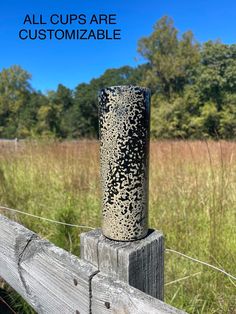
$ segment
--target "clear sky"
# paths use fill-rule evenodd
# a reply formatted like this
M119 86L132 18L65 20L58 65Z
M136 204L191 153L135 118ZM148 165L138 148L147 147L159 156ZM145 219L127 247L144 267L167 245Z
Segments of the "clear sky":
M125 65L134 66L143 62L137 52L137 43L139 38L149 35L152 31L153 24L164 15L170 16L174 19L175 25L180 32L192 30L197 40L201 42L211 39L219 39L228 44L235 43L236 23L236 0L230 0L129 0L10 0L0 0L0 70L17 64L21 66L32 74L32 85L35 89L45 91L51 89L56 89L57 85L61 83L71 88L82 82L88 82L95 77L99 77L107 68L115 68ZM54 13L65 14L79 14L83 13L87 15L103 13L110 14L117 14L118 23L117 28L122 28L122 39L118 41L65 41L50 40L42 41L23 41L18 38L18 33L21 28L25 28L23 21L26 14L35 15L43 14L46 18ZM73 27L78 28L78 24Z

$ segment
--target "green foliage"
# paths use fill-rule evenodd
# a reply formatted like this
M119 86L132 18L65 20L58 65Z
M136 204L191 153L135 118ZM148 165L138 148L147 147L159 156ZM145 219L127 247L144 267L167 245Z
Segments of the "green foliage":
M8 69L3 69L0 73L0 137L15 137L19 134L20 120L20 116L24 111L27 103L29 99L30 95L31 88L29 82L30 74L18 66L14 66Z
M147 69L143 84L147 85L152 91L152 96L151 135L155 138L222 138L229 139L234 138L236 134L235 129L236 117L235 104L236 88L235 84L236 80L236 45L226 45L219 42L207 42L201 46L196 42L191 32L186 32L180 37L177 30L174 26L173 20L167 17L164 17L155 24L153 33L148 37L142 38L139 42L139 46L138 51L147 59L149 67Z
M100 78L91 80L89 84L84 83L77 86L75 90L74 99L74 106L72 110L73 114L71 116L72 120L71 122L72 128L71 132L71 137L98 137L98 116L97 95L99 90L106 87L114 85L120 85L137 84L138 78L136 74L136 70L128 66L125 66L117 69L110 69L106 71ZM140 66L137 70L141 76L142 70Z
M147 62L135 68L128 66L106 70L99 78L93 79L88 83L80 83L73 91L59 83L57 91L51 91L44 95L39 92L34 91L29 82L31 75L19 66L13 66L0 72L0 137L9 138L27 138L31 137L52 138L98 138L98 105L97 97L98 91L102 88L114 85L143 85L149 87L152 93L151 137L156 138L215 138L234 139L236 134L236 44L228 45L224 44L219 41L209 41L201 45L196 41L192 32L188 31L181 35L174 25L174 20L164 15L154 26L153 31L149 36L141 38L138 43L138 51Z
M219 133L222 138L226 138L236 137L236 94L232 94L234 95L227 95L224 100L225 102L222 107L222 111L220 111Z
M206 101L210 99L216 102L219 110L221 109L222 103L226 92L232 94L236 92L236 45L226 45L219 42L215 42L209 41L203 45L201 55L201 63L198 68L198 74L196 83L199 88L199 92L203 101Z
M191 80L195 68L199 62L200 57L199 46L195 41L192 32L185 32L179 40L178 36L178 32L174 25L173 20L167 17L163 17L155 24L153 33L148 37L143 38L139 41L138 50L142 56L146 58L150 64L150 68L147 72L147 76L143 83L149 86L154 93L159 93L164 94L167 98L171 98L172 94L183 90L185 84Z

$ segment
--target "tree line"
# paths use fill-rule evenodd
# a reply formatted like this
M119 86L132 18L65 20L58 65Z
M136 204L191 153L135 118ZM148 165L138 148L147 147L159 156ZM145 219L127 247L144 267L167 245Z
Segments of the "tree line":
M236 44L225 44L219 41L209 41L199 44L190 30L180 35L172 19L166 16L157 21L150 36L141 38L138 43L138 52L147 62L136 67L124 66L117 69L108 69L99 78L93 79L88 83L79 84L73 91L60 83L55 91L50 91L46 95L33 89L30 83L31 75L19 66L15 65L0 72L0 138L27 138L50 137L74 139L84 137L93 138L98 136L98 111L97 94L99 89L114 85L125 85L129 84L150 87L152 97L151 122L151 137L156 138L196 138L233 139L236 135Z

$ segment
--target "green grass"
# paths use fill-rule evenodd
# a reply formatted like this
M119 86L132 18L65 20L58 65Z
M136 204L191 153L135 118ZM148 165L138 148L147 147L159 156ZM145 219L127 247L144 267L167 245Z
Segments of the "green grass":
M150 169L150 205L149 215L150 227L164 231L166 242L166 247L173 249L214 265L236 276L236 142L208 142L160 141L151 144ZM33 214L69 223L94 227L100 226L100 206L99 157L99 150L98 143L94 141L83 141L75 143L36 143L20 144L17 151L12 147L0 147L0 204L10 207L20 209ZM236 313L236 282L221 273L170 252L166 252L165 259L165 301L190 313ZM73 253L79 255L79 234L87 229L62 226L16 214L5 213L11 218L18 221L47 239ZM31 313L24 304L20 309L21 301L16 301L20 313Z

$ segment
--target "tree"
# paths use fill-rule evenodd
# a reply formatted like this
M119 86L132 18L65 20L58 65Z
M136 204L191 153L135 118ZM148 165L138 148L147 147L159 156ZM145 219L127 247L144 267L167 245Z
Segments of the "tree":
M18 136L18 128L19 124L20 114L23 110L29 99L30 93L32 90L31 86L29 82L31 75L20 67L15 65L7 69L3 69L0 73L0 137L13 137Z
M57 88L56 92L51 92L50 95L50 105L53 110L54 114L54 125L52 126L54 130L55 135L59 137L65 138L70 136L71 130L70 120L71 108L72 108L74 103L73 95L73 91L61 84L59 84Z
M223 108L219 113L220 118L219 127L219 135L221 138L230 139L236 138L236 93L232 94L228 94L225 96L224 103L222 107Z
M132 68L128 66L126 66L116 69L110 69L106 71L102 76L96 79L91 80L89 84L84 83L77 86L75 90L74 99L74 106L71 113L72 137L82 137L86 136L91 137L98 137L98 92L100 89L114 85L122 85L137 84L145 68L141 66L136 69ZM138 71L139 75L135 72Z
M142 56L146 58L148 62L144 84L150 87L152 91L152 109L151 134L155 137L163 137L172 138L185 137L200 138L204 137L217 138L221 137L228 138L233 138L235 135L236 113L235 105L236 83L236 45L227 45L220 42L209 41L200 46L195 40L193 34L189 31L180 36L171 18L163 17L154 25L154 31L150 36L142 38L139 42L138 49Z
M178 36L178 32L174 25L173 20L166 16L158 21L154 26L154 32L148 37L140 38L138 45L138 50L141 55L149 61L150 68L147 72L146 79L144 83L150 87L153 93L163 93L169 100L173 94L183 91L184 85L192 81L195 70L195 66L198 64L200 56L199 45L194 38L192 32L185 32L179 40Z
M67 138L98 137L98 90L114 85L144 85L151 89L152 96L151 133L152 137L157 138L220 138L231 139L236 137L236 45L227 45L220 42L209 41L201 45L197 43L191 31L186 32L181 35L175 27L172 18L164 17L155 23L152 35L140 39L138 43L138 51L148 61L135 68L128 66L106 70L100 77L93 79L88 83L81 83L73 91L60 83L55 91L50 91L47 95L34 91L30 84L31 75L19 66L13 66L0 72L0 137L28 137L35 136Z
M39 92L32 91L29 96L28 95L27 101L22 108L19 113L19 118L16 136L20 138L35 137L37 134L38 111L40 107L43 103L47 102L46 96L42 94Z
M225 93L236 93L236 45L227 45L217 42L207 41L203 46L201 52L201 62L198 68L198 73L196 83L199 87L199 91L203 102L210 100L216 102L218 110L220 110L222 106L222 102L225 95Z
M226 45L219 42L207 41L209 42L204 43L201 50L201 57L195 78L195 90L197 91L199 102L198 100L199 114L197 117L193 117L192 123L204 137L221 138L231 138L235 137L236 111L236 104L235 100L236 90L236 45Z

